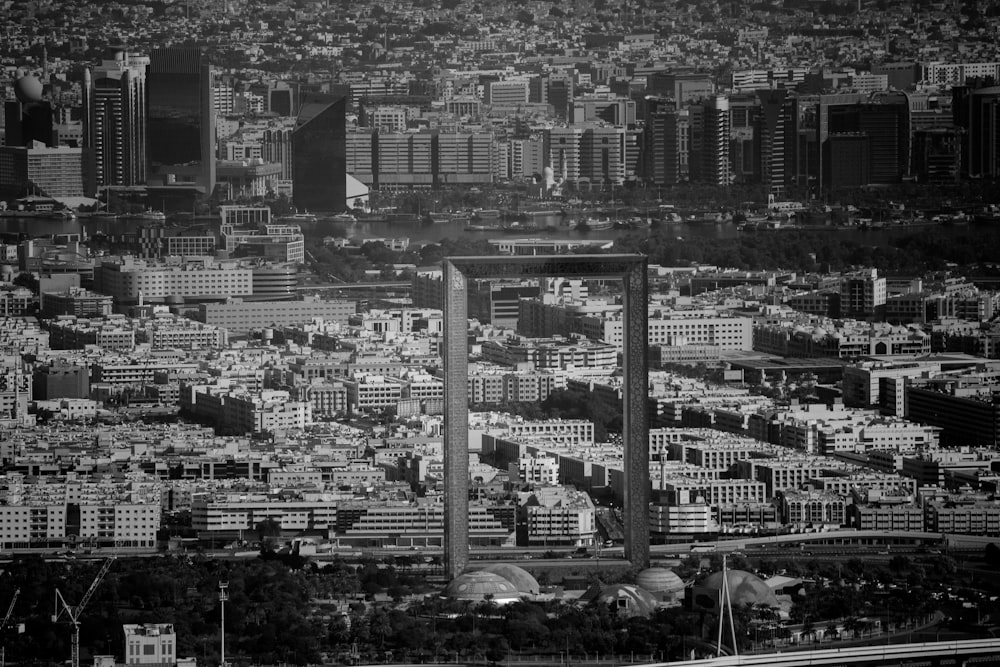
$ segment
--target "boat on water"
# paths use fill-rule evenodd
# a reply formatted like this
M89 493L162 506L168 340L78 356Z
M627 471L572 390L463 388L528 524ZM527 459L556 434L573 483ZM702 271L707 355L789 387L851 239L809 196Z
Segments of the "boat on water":
M501 227L497 225L483 224L474 224L470 223L465 226L463 230L473 232L488 231L501 231Z
M134 220L151 221L156 221L161 222L166 220L166 216L164 212L150 209L139 213L125 215L124 217Z
M576 223L576 228L581 231L585 230L594 231L600 231L612 229L615 225L615 221L610 218L587 218Z
M76 214L72 211L68 209L63 209L59 210L4 210L0 211L0 217L21 218L47 219L52 220L70 220L76 218Z
M122 216L118 214L106 211L96 211L85 216L92 220L103 221L115 221L121 218ZM78 217L83 217L82 215Z
M475 209L472 214L472 219L477 220L499 220L501 216L500 210L496 209Z
M315 223L318 217L314 214L306 212L307 213L295 213L276 217L276 222L284 224L288 224L292 223L296 224Z
M353 215L348 213L340 213L333 216L329 220L333 222L340 223L352 224L357 222L357 218Z
M546 228L541 228L533 224L523 224L518 221L514 221L501 227L500 230L505 233L533 233L542 231Z

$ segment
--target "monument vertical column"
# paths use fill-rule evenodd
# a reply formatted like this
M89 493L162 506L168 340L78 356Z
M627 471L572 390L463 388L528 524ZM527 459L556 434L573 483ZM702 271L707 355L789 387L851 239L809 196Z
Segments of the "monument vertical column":
M469 504L468 405L468 331L467 278L450 260L443 261L444 303L444 348L442 356L444 364L444 399L445 407L444 440L444 491L445 497L444 520L444 563L446 575L451 579L463 574L469 558L468 516Z
M648 317L647 294L647 262L634 262L623 278L624 310L623 335L623 412L624 474L625 478L624 503L625 558L634 566L644 568L649 567L649 463L648 422L647 404L648 398Z

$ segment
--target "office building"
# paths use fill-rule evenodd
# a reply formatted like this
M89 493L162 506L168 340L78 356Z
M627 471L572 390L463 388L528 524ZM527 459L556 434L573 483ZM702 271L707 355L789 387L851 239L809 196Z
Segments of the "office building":
M869 140L865 134L857 132L838 132L829 134L822 156L824 161L823 175L825 180L823 186L828 189L856 188L869 185Z
M5 146L27 146L37 141L47 146L53 145L53 112L50 102L42 99L43 86L36 76L25 75L14 82L15 99L5 102L4 109Z
M172 624L124 624L123 628L125 639L125 666L130 667L134 665L156 667L172 667L177 664L176 647L176 633Z
M646 98L647 112L643 140L643 172L646 178L657 186L673 185L680 181L679 130L681 113L670 100L662 98Z
M104 60L99 67L85 70L83 88L83 120L84 146L87 150L95 187L145 185L147 164L146 147L147 140L146 123L146 67L149 58L140 58L120 51L110 60Z
M215 185L215 117L212 111L213 68L204 52L194 48L168 48L152 50L146 81L148 154L147 180L152 185L192 188L201 193L211 195Z
M85 186L84 175L84 149L67 147L49 147L39 141L34 140L24 146L0 146L0 195L9 196L19 196L29 192L46 197L80 197L89 194Z
M484 103L496 107L515 107L526 104L529 98L529 85L527 80L510 80L508 81L494 81L487 84L484 89Z
M730 110L728 97L719 95L689 107L689 130L690 134L689 155L689 175L691 180L716 185L728 185L731 181L732 170L730 160Z
M842 277L840 287L840 313L842 317L864 318L876 316L884 312L887 297L886 286L886 278L878 276L877 268Z
M274 328L310 322L317 318L346 323L349 317L355 313L356 307L352 301L320 301L314 300L254 301L229 300L223 303L200 303L197 317L201 322L228 329L235 332L244 332L263 327Z
M346 125L345 117L346 98L332 100L308 102L301 107L292 136L293 176L293 203L299 211L343 211L346 206Z
M601 126L588 124L548 129L549 163L556 177L585 188L602 188L608 185L624 183L625 177L625 128Z
M757 90L759 105L759 112L754 137L756 154L758 158L758 179L773 194L781 194L788 185L793 185L798 174L797 146L798 142L798 107L796 95L784 89Z
M961 175L962 145L963 135L961 131L951 128L922 129L913 135L912 172L917 178L919 182L941 184L958 182Z
M1000 85L973 89L967 86L954 86L953 91L953 113L955 125L965 131L963 144L962 167L963 175L971 177L989 177L994 178L1000 175L1000 152L997 148L1000 132Z

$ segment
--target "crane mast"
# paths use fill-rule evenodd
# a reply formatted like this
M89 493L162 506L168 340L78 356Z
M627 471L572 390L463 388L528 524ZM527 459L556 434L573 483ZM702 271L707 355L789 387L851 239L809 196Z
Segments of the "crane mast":
M55 593L56 599L53 621L57 621L64 616L68 618L73 627L71 641L71 667L80 667L79 654L79 643L80 625L79 618L109 570L116 557L112 556L103 563L95 578L79 603L74 607L68 604L57 588Z
M20 592L18 587L14 592L6 613L0 625L0 633L1 635L10 619L16 602ZM0 648L0 667L5 667L5 642Z

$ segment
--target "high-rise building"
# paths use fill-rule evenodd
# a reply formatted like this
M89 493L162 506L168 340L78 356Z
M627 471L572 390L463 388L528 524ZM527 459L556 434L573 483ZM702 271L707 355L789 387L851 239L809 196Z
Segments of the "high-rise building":
M292 136L293 178L293 203L299 210L320 211L340 211L346 208L346 99L342 97L335 99L318 99L302 104Z
M830 133L839 132L860 132L868 138L869 172L868 180L872 184L888 184L900 182L908 161L909 140L905 118L906 112L905 99L898 99L899 103L883 104L854 104L834 107L829 110L828 129Z
M908 163L909 140L905 120L906 107L902 104L864 104L859 111L859 130L867 135L869 144L869 179L871 184L889 184L901 182L903 173Z
M690 151L689 168L691 180L717 185L729 185L732 177L732 170L730 162L730 111L728 97L718 94L690 107Z
M952 128L935 128L915 131L913 142L913 172L920 182L933 183L956 183L960 178L962 130Z
M151 54L146 83L147 92L148 180L150 184L172 186L188 185L210 195L215 185L215 118L212 112L214 70L205 53L197 48L168 48L154 50Z
M826 161L823 172L826 180L823 185L826 189L856 188L868 185L869 181L868 165L869 161L869 146L867 136L862 133L842 132L828 135L824 156Z
M825 158L821 153L830 132L841 132L858 131L855 129L836 126L831 126L831 119L837 109L844 106L863 103L866 98L863 94L856 93L840 93L836 94L820 94L815 102L815 118L816 144L819 148L821 154L817 160L815 177L820 185L827 180L822 170Z
M797 152L798 119L796 97L785 89L757 90L760 107L754 139L759 159L759 180L773 194L783 193L786 186L792 184L798 173Z
M84 146L87 150L94 187L144 185L146 181L146 67L148 60L120 52L111 60L106 60L97 68L85 70L83 90Z
M609 184L623 184L625 176L625 129L621 128L592 125L587 125L552 128L548 132L548 149L549 164L556 178L562 178L568 182L589 184L599 187Z
M965 130L962 161L963 174L974 177L995 177L1000 175L1000 109L1000 86L993 86L974 89L968 86L954 86L953 91L953 103L952 107L955 125Z
M14 84L15 100L7 101L4 106L5 134L5 146L30 146L34 141L47 145L53 145L53 111L50 103L42 98L43 92L43 85L35 76L27 75L18 79Z
M679 111L673 102L665 98L646 98L647 111L643 141L643 173L648 181L658 186L673 185L680 181L680 164L678 146Z

